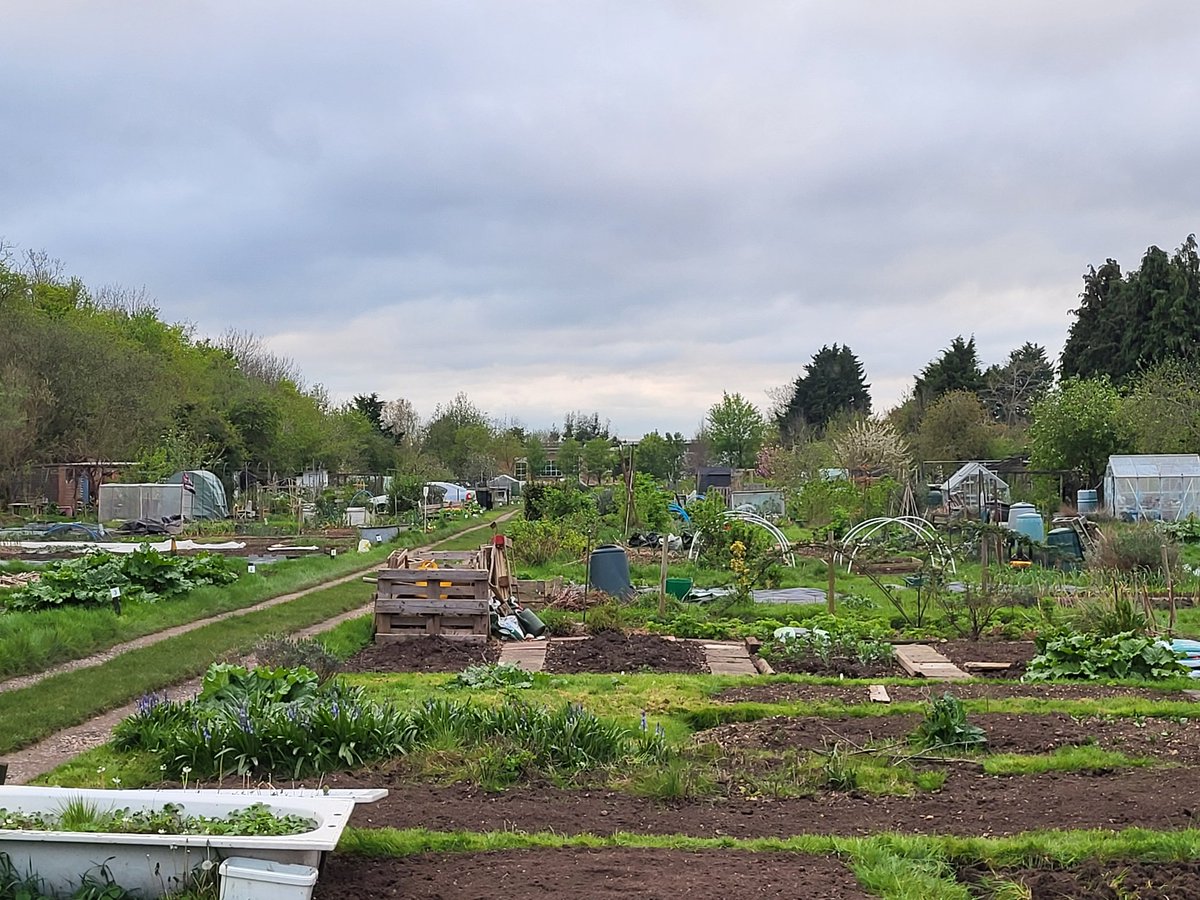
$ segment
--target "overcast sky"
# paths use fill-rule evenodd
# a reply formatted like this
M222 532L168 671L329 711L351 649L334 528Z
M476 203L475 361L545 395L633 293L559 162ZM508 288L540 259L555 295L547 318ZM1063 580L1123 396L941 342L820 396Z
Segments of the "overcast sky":
M692 432L724 389L767 406L766 390L792 380L823 344L847 343L864 363L877 410L895 404L920 369L957 335L975 334L985 366L1028 339L1060 352L1086 267L1112 257L1132 269L1151 243L1172 251L1196 228L1200 197L1200 3L1188 2L672 2L649 0L502 2L172 2L168 0L4 0L0 32L0 239L55 256L89 285L145 286L167 320L194 322L200 334L253 330L339 400L363 392L410 399L424 417L461 390L489 413L542 429L572 410L597 411L627 438L655 428Z

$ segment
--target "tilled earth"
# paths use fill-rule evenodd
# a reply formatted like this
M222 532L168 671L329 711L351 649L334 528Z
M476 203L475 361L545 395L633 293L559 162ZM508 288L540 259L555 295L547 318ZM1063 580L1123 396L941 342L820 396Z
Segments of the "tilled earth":
M1024 698L1064 700L1088 700L1118 698L1136 698L1160 701L1191 702L1191 698L1179 691L1166 691L1150 688L1077 684L960 682L951 685L941 682L931 682L925 685L887 685L886 690L894 702L926 701L949 691L961 700ZM847 704L868 703L869 699L867 685L815 684L764 681L726 689L712 698L720 702L756 702L760 703L822 701L835 701Z
M1041 714L986 713L969 715L968 721L985 729L989 753L1047 753L1063 747L1092 744L1134 757L1149 757L1186 765L1200 765L1200 719L1149 719L1090 717L1077 719L1061 713ZM838 743L860 748L869 745L904 743L923 719L918 714L850 717L772 717L752 722L725 725L699 732L694 739L700 743L715 743L728 748L776 750L822 750Z
M545 671L557 674L645 672L695 674L707 672L703 648L696 642L671 640L657 635L643 634L626 634L616 631L603 631L587 639L577 640L551 641L547 649Z
M1065 869L1035 869L1005 870L994 873L984 869L974 868L960 872L961 879L973 885L976 895L987 900L994 896L994 892L980 886L996 876L1025 885L1031 900L1151 900L1200 900L1200 862L1172 862L1154 863L1132 862L1098 862L1093 860Z
M476 643L449 640L440 636L433 636L403 641L376 643L369 645L344 663L342 671L356 673L428 672L459 672L472 665L496 662L500 648L498 642Z
M990 678L1018 678L1025 673L1028 663L1036 654L1036 647L1033 641L994 641L985 640L975 641L960 639L931 644L933 648L960 667L966 667L970 662L1010 663L1009 669L981 670L975 673Z
M433 853L381 859L334 853L327 859L314 893L315 900L360 900L395 897L416 900L467 900L500 897L510 900L538 898L618 898L739 897L810 898L818 900L869 900L849 870L836 859L785 852L755 853L724 851L689 852L657 849L610 848L596 849L565 848L459 854Z
M768 837L810 833L860 835L889 831L973 835L1009 835L1036 829L1119 829L1136 826L1157 829L1195 828L1200 824L1200 782L1195 769L1180 767L1125 770L1097 775L1065 773L1019 776L988 776L974 768L953 767L940 790L906 797L824 792L798 799L745 798L664 802L607 790L567 790L550 787L516 787L494 794L466 785L409 784L385 770L328 776L324 783L332 788L389 787L390 795L382 801L357 807L350 824L360 827L425 828L442 831L554 831L567 834L633 832L703 836Z

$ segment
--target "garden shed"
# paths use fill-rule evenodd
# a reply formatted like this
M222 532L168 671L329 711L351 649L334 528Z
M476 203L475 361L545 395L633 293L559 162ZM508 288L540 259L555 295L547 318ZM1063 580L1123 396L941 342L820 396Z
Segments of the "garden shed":
M1010 493L1008 484L981 462L966 462L940 486L945 502L952 511L961 510L976 514L997 504L1008 504L1010 500Z
M1113 517L1126 521L1152 520L1157 521L1178 521L1200 514L1200 454L1144 454L1140 455L1114 455L1109 457L1103 483L1105 508Z

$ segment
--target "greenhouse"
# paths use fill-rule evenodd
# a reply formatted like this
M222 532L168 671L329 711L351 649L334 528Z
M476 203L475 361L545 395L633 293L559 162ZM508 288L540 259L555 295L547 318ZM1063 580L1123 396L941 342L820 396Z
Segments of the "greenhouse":
M1160 454L1156 455L1110 455L1104 478L1104 505L1109 515L1125 521L1178 521L1200 514L1200 454Z
M980 462L968 462L939 486L948 507L952 512L964 511L975 515L997 504L1008 504L1010 497L1009 488L1006 482Z

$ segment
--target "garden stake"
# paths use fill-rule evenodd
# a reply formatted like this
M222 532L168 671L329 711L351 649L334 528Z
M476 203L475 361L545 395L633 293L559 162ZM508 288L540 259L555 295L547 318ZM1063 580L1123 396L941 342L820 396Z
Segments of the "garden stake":
M661 620L666 617L666 584L668 565L668 547L669 543L668 536L663 536L662 543L662 554L660 570L660 593L658 610L658 614Z
M827 568L828 579L827 592L827 611L830 616L835 615L835 590L836 584L835 561L835 547L832 529L828 535L828 545Z

